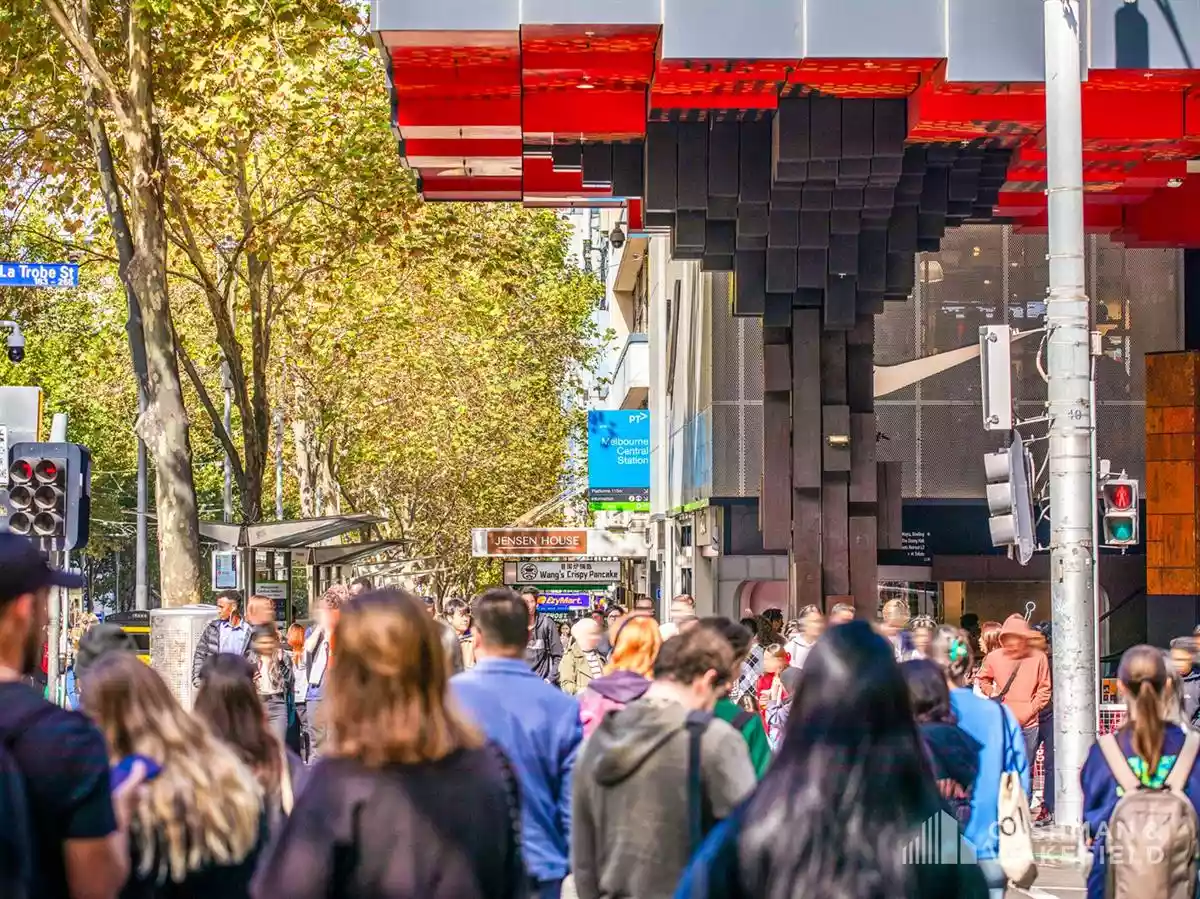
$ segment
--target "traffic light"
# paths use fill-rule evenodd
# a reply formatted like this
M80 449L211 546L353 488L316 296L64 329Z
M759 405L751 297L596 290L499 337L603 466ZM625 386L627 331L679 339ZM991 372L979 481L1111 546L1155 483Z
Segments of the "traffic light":
M17 443L11 449L8 470L8 530L41 542L47 550L79 549L86 546L89 530L90 508L90 453L82 445L67 443Z
M1028 564L1032 556L1036 543L1032 488L1033 483L1031 458L1019 434L1014 431L1012 441L1007 450L985 455L984 462L987 484L986 490L989 513L989 528L993 546L1015 546L1017 560L1023 565Z
M1138 526L1139 518L1139 484L1137 480L1125 478L1113 478L1101 484L1102 522L1103 544L1110 547L1125 547L1137 545L1139 538Z

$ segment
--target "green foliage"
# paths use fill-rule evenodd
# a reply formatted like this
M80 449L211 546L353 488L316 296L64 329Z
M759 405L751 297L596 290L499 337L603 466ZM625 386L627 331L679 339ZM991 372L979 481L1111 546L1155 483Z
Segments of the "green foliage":
M469 528L507 523L557 493L568 470L567 439L583 432L579 382L599 343L589 318L602 286L567 259L567 225L553 213L503 206L421 204L397 158L383 73L372 50L363 9L329 0L201 3L137 0L136 12L153 20L155 109L165 161L172 318L197 380L185 383L201 518L219 518L222 447L202 397L220 412L220 353L233 360L237 384L231 440L245 474L240 488L272 495L270 412L281 408L287 425L287 514L316 513L315 492L323 490L325 507L377 512L389 517L383 531L434 572L437 590L468 589L495 571L469 558ZM84 288L71 294L28 291L7 298L29 326L29 355L24 367L0 367L3 383L37 382L46 390L49 410L70 410L73 438L89 443L97 456L97 518L105 520L95 552L131 546L136 399L124 330L125 306L86 126L78 60L56 33L40 0L11 0L0 11L0 99L0 178L8 188L0 221L0 249L55 260L73 248L85 255ZM92 5L93 48L119 92L128 87L123 26L131 0ZM123 145L113 139L120 178L130 169ZM101 116L115 132L118 117L106 106ZM217 246L227 236L235 246L218 257Z

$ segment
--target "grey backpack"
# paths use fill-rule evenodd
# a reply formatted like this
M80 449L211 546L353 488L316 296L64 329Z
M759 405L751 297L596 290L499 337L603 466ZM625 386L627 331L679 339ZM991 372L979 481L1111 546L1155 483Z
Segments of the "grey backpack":
M1184 789L1200 748L1200 734L1187 729L1184 744L1162 788L1154 789L1144 786L1132 770L1114 735L1101 736L1097 741L1122 793L1109 820L1105 848L1107 862L1105 899L1195 899L1197 882L1197 841L1200 828L1195 810Z

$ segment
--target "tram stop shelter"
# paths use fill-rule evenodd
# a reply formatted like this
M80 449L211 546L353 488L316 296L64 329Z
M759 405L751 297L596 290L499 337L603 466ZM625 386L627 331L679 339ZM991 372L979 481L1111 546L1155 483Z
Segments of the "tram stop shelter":
M402 545L396 540L364 540L348 543L331 542L358 531L363 538L387 519L368 513L342 515L241 525L233 523L200 521L200 531L203 538L239 553L238 577L239 587L248 593L258 592L276 599L279 621L293 621L293 566L302 563L307 569L308 598L310 605L331 584L343 578L344 567Z

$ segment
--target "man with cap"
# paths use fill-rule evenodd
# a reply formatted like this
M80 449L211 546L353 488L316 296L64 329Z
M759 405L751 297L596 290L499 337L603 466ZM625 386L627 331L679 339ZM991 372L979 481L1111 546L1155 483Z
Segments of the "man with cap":
M15 765L22 775L23 787L0 783L0 842L29 847L32 855L27 861L33 881L27 893L40 899L115 899L130 872L125 829L128 819L127 797L145 773L136 772L116 796L111 793L108 754L103 736L84 715L54 706L21 680L39 663L53 587L81 588L82 578L50 567L45 557L26 537L0 532L0 740L8 765ZM0 884L12 885L13 872L0 870ZM26 815L14 814L13 807L23 802ZM13 861L10 853L0 853L0 860Z

